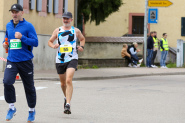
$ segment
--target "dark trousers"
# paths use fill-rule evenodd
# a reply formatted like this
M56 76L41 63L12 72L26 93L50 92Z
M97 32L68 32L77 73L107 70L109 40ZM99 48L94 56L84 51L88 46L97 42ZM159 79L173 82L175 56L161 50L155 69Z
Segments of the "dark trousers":
M125 56L125 59L129 60L128 61L128 63L134 63L132 64L137 65L137 63L135 63L133 59L127 56Z
M36 91L34 85L34 81L33 76L34 74L33 69L33 65L32 60L28 60L30 61L18 62L13 62L7 61L6 69L5 69L3 82L4 84L4 93L5 99L7 103L15 103L16 101L16 96L15 89L13 85L15 83L15 79L18 72L23 82L24 87L26 95L28 105L30 108L34 108L36 105Z
M132 58L134 63L137 64L137 63L139 59L137 55L135 54L130 56L132 57L130 58Z
M153 51L153 57L151 63L151 65L154 65L154 61L156 57L157 53L157 49L156 51Z
M151 61L153 57L153 50L149 49L147 49L148 54L147 57L147 67L151 67L152 63L151 65Z

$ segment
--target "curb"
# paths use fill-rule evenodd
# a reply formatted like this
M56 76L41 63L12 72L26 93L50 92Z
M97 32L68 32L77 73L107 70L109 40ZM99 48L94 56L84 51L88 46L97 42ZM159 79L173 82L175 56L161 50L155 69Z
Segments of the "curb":
M112 76L102 77L104 76L100 77L87 77L73 78L73 80L98 80L111 79L126 78L138 77L149 76L155 76L160 75L158 76L167 75L165 76L170 75L185 75L185 72L177 72L173 73L159 73L145 74L138 74L126 75L116 76ZM56 81L60 81L59 78L44 78L40 77L42 78L36 78L33 80L45 80Z

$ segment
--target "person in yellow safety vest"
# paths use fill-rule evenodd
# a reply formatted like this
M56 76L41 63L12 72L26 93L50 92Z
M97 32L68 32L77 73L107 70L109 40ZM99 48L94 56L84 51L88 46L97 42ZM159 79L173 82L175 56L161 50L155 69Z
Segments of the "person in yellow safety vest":
M153 53L153 57L151 61L151 67L154 68L158 68L156 67L158 66L154 65L154 61L156 57L159 46L159 41L157 37L157 33L158 32L154 31L154 35L153 39L154 43Z
M161 57L160 64L161 68L167 68L165 63L166 59L169 49L167 37L167 34L165 33L163 33L163 38L161 38L160 43L160 45Z

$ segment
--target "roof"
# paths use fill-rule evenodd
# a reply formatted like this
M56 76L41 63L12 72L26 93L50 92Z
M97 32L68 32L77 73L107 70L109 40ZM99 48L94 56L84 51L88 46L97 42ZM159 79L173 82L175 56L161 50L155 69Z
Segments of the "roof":
M112 43L119 42L125 42L130 43L134 42L143 43L144 41L144 37L86 37L86 42L114 42Z

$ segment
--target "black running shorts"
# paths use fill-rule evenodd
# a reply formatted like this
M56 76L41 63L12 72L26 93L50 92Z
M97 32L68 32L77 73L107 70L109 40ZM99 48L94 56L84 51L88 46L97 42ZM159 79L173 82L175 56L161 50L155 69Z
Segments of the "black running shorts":
M77 70L78 60L76 59L74 59L66 63L56 63L56 67L58 75L59 74L64 74L68 68L75 68L73 69Z

